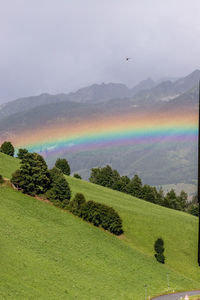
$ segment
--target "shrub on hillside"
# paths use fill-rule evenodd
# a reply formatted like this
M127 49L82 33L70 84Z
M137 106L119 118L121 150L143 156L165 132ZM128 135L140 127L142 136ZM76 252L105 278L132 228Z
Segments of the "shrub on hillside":
M157 196L156 190L155 188L148 185L144 185L142 189L143 199L150 202L155 203L156 203L156 194Z
M165 258L164 253L163 255L165 249L164 248L164 242L162 238L158 238L155 242L154 247L155 252L156 250L156 254L154 255L158 262L162 263L163 265L165 262Z
M81 212L81 217L85 220L91 223L96 226L101 226L106 230L107 230L116 235L119 235L123 233L122 222L117 212L112 208L108 206L92 201L88 201L83 206Z
M71 191L68 183L60 169L59 169L55 167L49 171L50 177L50 187L46 193L47 198L55 204L57 203L57 206L61 205L61 206L65 206L69 204L69 201L71 197ZM58 201L62 202L62 205L61 204L60 205Z
M58 158L58 159L56 160L55 167L59 169L64 173L62 174L69 175L70 175L71 172L70 167L67 160L65 159Z
M2 175L0 173L0 184L4 183L4 180Z
M73 176L75 177L73 178L82 179L82 177L77 173L76 172Z
M70 200L69 208L72 213L76 215L81 216L81 213L83 205L86 203L86 200L83 194L81 193L76 193L75 196L71 202Z
M7 141L6 141L1 145L0 150L1 152L10 156L14 156L15 149L14 148L11 142Z
M143 198L143 191L142 182L138 175L135 175L128 184L126 188L128 194L132 194L131 195L139 198Z

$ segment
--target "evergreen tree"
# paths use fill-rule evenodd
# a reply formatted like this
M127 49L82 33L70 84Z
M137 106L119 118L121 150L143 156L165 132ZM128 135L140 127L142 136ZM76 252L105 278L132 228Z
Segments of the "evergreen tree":
M71 197L71 191L69 187L68 183L64 177L65 176L59 176L53 181L52 186L46 193L47 198L53 202L57 201L64 202L65 205L68 205Z
M123 176L121 177L120 177L117 179L116 180L113 184L112 188L115 190L121 191L122 192L126 192L126 190L127 186L130 181L130 180L127 176Z
M144 185L142 190L143 198L144 200L154 203L156 203L156 193L155 188L148 185Z
M140 198L143 198L143 195L142 182L138 175L135 175L131 180L127 186L127 193L132 195L133 196Z
M18 151L17 156L19 159L22 159L24 156L25 155L29 152L27 151L29 150L25 149L20 148Z
M187 201L188 197L187 193L182 190L180 194L177 198L177 204L180 209L180 210L184 211L187 205Z
M50 179L50 187L46 193L47 198L55 204L62 207L67 206L71 197L71 191L68 183L63 174L61 170L55 167L50 170L49 169Z
M25 154L21 161L21 163L20 170L18 170L12 175L11 182L24 192L31 195L42 194L46 192L50 185L50 175L45 161L42 156L36 153L28 153L26 154Z
M56 167L62 171L64 173L62 174L69 175L70 175L71 171L69 164L67 160L63 158L64 159L59 158L56 160L55 167Z
M96 184L100 184L101 186L100 182L101 184L100 179L101 169L99 168L93 168L92 167L91 172L89 179L90 182Z
M131 179L127 176L121 176L121 180L120 178L121 184L121 192L125 192L126 194L127 190L127 185L129 184L130 180Z
M156 189L156 203L160 205L164 206L164 192L162 188L162 187L157 191Z
M1 149L0 147L2 153L6 154L10 156L14 156L15 149L14 148L11 142L7 141L6 141L1 145Z
M164 199L164 206L166 207L175 209L179 209L179 205L177 201L177 197L175 192L174 189L171 189L166 195Z

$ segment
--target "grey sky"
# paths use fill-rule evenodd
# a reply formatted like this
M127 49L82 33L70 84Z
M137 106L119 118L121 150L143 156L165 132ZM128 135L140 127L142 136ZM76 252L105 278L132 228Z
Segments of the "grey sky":
M53 93L68 92L93 83L110 82L121 82L131 86L140 80L149 77L156 79L166 76L178 77L184 75L200 67L200 0L194 0L0 0L0 103L19 97L39 94L43 92ZM132 57L131 61L125 62L125 56Z

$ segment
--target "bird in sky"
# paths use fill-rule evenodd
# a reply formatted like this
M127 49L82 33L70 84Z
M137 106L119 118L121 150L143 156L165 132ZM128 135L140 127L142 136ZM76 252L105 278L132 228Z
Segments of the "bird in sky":
M131 58L130 57L126 57L126 61L130 60Z

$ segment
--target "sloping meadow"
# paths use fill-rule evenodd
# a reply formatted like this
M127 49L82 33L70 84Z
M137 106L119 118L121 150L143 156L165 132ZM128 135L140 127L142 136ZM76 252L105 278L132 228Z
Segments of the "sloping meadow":
M130 196L77 179L67 176L73 195L78 191L84 194L87 200L92 200L112 206L120 215L123 221L124 234L118 238L109 233L97 228L65 211L14 190L6 186L0 186L0 193L1 271L1 278L0 297L7 299L128 299L144 299L146 288L148 296L164 292L168 289L182 290L199 288L199 277L200 273L197 263L197 232L198 222L197 218L187 214L162 207L134 198ZM160 236L164 239L165 247L166 264L162 265L155 260L153 246L155 240ZM16 168L16 159L11 160L0 153L0 173L7 178ZM6 167L6 161L9 162L9 173Z

